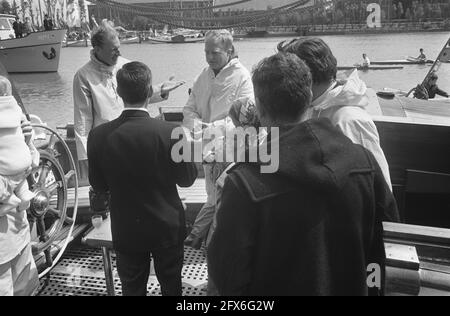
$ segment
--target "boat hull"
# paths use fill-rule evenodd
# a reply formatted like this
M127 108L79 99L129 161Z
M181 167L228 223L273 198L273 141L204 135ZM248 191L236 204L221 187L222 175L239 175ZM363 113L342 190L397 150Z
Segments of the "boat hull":
M450 228L450 188L450 107L447 100L426 101L403 97L395 97L390 99L378 98L379 108L370 110L378 130L381 144L387 160L389 164L394 193L398 204L402 221L409 224L446 228Z
M156 43L163 44L165 43L170 44L180 44L191 43L195 43L204 42L205 39L203 38L191 39L185 39L184 41L176 40L178 41L170 40L160 39L154 38L150 38L148 41L152 43Z
M23 73L46 72L57 72L59 67L60 51L66 30L52 30L54 31L38 32L33 33L23 38L15 39L11 39L0 41L0 61L5 67L9 73Z
M89 45L89 41L84 39L83 40L69 41L67 41L63 43L63 47L88 47Z
M120 39L120 43L123 44L137 44L141 43L141 41L139 37L134 37L130 38Z

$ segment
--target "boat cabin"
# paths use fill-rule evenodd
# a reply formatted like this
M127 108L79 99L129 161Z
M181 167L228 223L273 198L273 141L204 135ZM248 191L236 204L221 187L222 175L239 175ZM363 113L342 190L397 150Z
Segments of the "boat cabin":
M15 38L15 34L13 28L13 24L15 20L15 16L13 15L4 14L0 14L0 40Z

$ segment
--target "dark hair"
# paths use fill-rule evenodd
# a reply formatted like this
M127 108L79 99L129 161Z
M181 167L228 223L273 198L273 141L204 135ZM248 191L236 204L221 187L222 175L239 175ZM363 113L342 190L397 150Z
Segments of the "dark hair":
M152 84L152 74L150 69L144 64L140 62L131 62L124 65L117 73L118 93L125 103L130 104L138 104L144 102L147 98L151 97L153 93Z
M295 39L288 43L285 41L278 44L278 50L281 52L291 53L296 55L300 58L307 64L311 71L313 82L317 84L330 82L331 80L336 79L337 69L337 61L330 48L324 41L318 38L306 39Z
M278 53L261 61L254 69L252 78L255 88L255 95L258 99L263 111L273 120L280 120L292 122L300 118L300 117L309 106L312 98L311 83L311 74L307 65L294 54L282 53Z

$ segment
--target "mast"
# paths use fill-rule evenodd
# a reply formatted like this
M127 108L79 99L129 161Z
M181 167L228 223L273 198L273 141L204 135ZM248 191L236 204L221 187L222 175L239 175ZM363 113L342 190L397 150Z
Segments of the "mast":
M43 20L42 13L41 4L41 0L38 0L39 7L40 19L41 23L40 21L41 26L43 26Z

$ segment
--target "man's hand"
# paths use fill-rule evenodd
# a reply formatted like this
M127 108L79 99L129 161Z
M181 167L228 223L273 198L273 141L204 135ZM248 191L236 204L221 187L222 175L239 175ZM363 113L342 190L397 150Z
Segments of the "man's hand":
M33 133L33 129L31 125L30 120L29 122L25 116L23 116L21 122L21 126L23 134L24 135L26 144L29 144L31 140Z
M187 82L183 81L177 81L175 80L175 76L171 76L168 81L166 81L162 84L161 89L161 96L164 98L168 98L170 92L185 84Z

